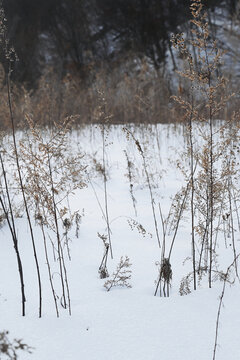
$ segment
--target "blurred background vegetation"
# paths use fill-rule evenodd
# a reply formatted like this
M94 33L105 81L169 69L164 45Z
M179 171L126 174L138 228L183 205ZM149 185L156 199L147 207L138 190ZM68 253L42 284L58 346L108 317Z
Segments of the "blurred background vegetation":
M47 123L51 122L54 115L55 120L71 113L79 114L82 122L94 121L94 116L96 105L96 90L100 89L105 92L108 99L109 109L114 122L157 121L175 120L176 115L169 104L169 98L173 93L187 91L186 87L175 73L182 61L172 48L171 37L173 33L182 32L191 40L189 0L45 0L3 0L2 3L6 14L9 40L15 49L19 59L14 65L12 77L14 84L16 101L22 102L22 95L28 99L28 105L39 120ZM224 70L235 83L239 76L238 67L239 60L238 47L240 37L239 24L239 0L206 0L205 4L212 37L217 39L219 47L228 52L228 59ZM7 68L2 55L0 74L0 80L4 89L4 74ZM48 115L41 113L47 107Z

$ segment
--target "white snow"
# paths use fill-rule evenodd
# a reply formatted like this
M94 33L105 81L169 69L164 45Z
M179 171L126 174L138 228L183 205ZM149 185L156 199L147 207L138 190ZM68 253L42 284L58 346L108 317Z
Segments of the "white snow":
M191 261L182 262L191 255L191 244L190 221L187 216L182 220L173 251L171 262L173 273L173 280L169 298L154 296L155 284L158 274L155 262L160 260L160 252L155 234L149 194L142 169L141 158L132 140L128 141L120 126L111 128L108 141L112 143L106 148L109 173L108 190L109 212L112 233L113 261L109 256L108 269L110 275L115 270L121 256L129 256L132 267L131 289L114 288L107 292L103 286L105 280L99 278L98 270L103 254L103 245L96 233L106 233L106 225L91 186L77 191L70 197L71 211L84 209L79 238L75 238L75 228L71 232L71 261L66 260L71 294L72 316L60 306L60 319L56 317L53 299L51 294L40 229L35 225L34 232L36 237L43 285L43 317L38 319L38 302L37 281L33 258L29 232L25 216L17 220L17 229L24 270L27 300L26 306L27 312L26 317L21 317L21 304L20 289L15 256L9 232L6 223L1 229L0 274L0 330L10 330L10 338L22 338L24 342L35 348L32 355L23 353L19 355L20 360L149 360L212 360L217 312L223 283L218 281L214 283L212 289L207 288L207 278L203 280L198 290L186 296L179 296L179 287L181 279L191 270ZM160 201L166 217L171 202L170 197L180 190L183 183L182 175L174 166L184 146L184 141L181 126L165 125L158 125L160 151L154 139L155 127L150 131L135 128L134 134L141 144L145 143L147 150L147 158L153 173L154 195L156 202ZM240 336L240 288L238 283L232 286L227 285L224 300L224 307L221 312L217 356L217 360L240 360L239 340ZM98 127L87 128L71 132L69 146L75 150L79 147L88 154L84 161L89 162L89 155L97 152L96 156L101 162L101 133ZM137 201L138 218L135 218L129 190L129 185L126 175L127 171L124 153L125 148L138 171L133 190ZM102 177L90 171L92 182L102 204L104 204L103 181ZM143 225L147 232L145 238L135 229L131 230L127 221L131 217ZM229 247L227 258L222 260L221 269L225 271L232 260L232 251ZM161 233L160 216L156 206L159 228ZM167 236L168 248L172 238ZM57 280L57 273L52 279ZM236 238L239 243L238 232Z

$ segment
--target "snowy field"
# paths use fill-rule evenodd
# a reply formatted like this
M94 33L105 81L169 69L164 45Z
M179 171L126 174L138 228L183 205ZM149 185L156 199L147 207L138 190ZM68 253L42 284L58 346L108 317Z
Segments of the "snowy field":
M131 265L131 288L114 287L108 292L104 287L105 279L100 279L98 271L104 252L103 242L96 234L107 234L106 223L103 216L105 202L103 177L97 166L102 160L102 138L100 128L94 126L73 131L69 136L68 153L80 152L85 155L81 160L83 166L87 166L84 172L84 178L88 186L74 191L68 198L68 205L73 213L78 210L82 217L78 237L75 236L76 228L74 223L69 232L69 248L71 260L67 257L67 248L63 245L68 276L72 315L61 306L60 290L59 286L58 259L54 262L50 240L48 246L52 269L52 276L58 295L59 318L57 319L44 252L44 246L40 227L33 221L42 282L43 316L38 319L38 288L28 224L23 209L22 216L15 221L24 271L26 298L26 317L21 317L21 296L15 256L10 233L6 221L1 228L0 275L0 330L9 330L11 338L22 338L25 343L34 348L32 354L22 353L18 356L20 360L179 360L212 360L219 298L223 288L223 281L213 281L212 290L208 288L207 274L202 280L196 292L190 283L191 293L185 296L180 296L179 289L182 278L192 271L191 254L192 256L190 217L187 211L183 214L171 256L172 274L172 282L169 297L154 296L155 282L158 278L158 268L155 263L161 260L161 252L156 237L150 197L140 155L133 140L127 138L121 126L110 128L107 138L105 152L106 159L108 212L111 232L113 259L109 255L107 266L110 277L116 269L121 257L129 256ZM176 165L185 146L182 126L160 125L145 129L140 127L133 129L135 137L146 150L146 160L150 176L160 237L162 243L162 231L158 203L161 203L163 217L167 216L171 203L171 198L179 191L184 184L183 176ZM216 360L240 360L239 340L240 336L240 285L236 282L232 287L227 283L220 318L218 343ZM225 271L233 259L231 239L227 238L227 244L217 245L218 263L219 270ZM130 193L126 156L124 150L133 164L133 194L136 201L136 216ZM168 252L173 236L172 232L166 236L166 251ZM144 233L136 226L130 227L134 220L145 229ZM236 247L239 251L239 232L235 231ZM13 200L18 202L21 195L16 195Z

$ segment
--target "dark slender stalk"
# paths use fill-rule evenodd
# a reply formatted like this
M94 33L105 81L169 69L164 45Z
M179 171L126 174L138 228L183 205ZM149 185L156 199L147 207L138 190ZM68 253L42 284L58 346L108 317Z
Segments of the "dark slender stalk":
M161 220L162 228L163 237L162 250L161 261L163 260L165 256L166 242L166 224L163 218L162 209L161 210L161 205L159 202L158 206L159 204L159 211Z
M19 251L17 238L16 235L15 229L13 225L10 221L7 210L6 209L2 198L0 195L0 202L2 206L5 216L7 220L8 225L12 236L13 243L16 254L17 259L18 269L20 280L21 289L22 307L22 316L25 316L25 304L26 300L24 286L25 288L24 281L23 270L22 263Z
M106 246L104 243L105 247L105 252L100 265L99 268L99 270L102 268L106 269L107 264L107 260L109 248L109 247L108 243Z
M191 111L189 119L189 132L190 152L190 161L191 181L191 227L192 247L192 254L193 262L192 260L193 266L193 277L194 289L195 291L197 287L196 276L196 266L195 245L195 227L194 206L194 198L195 194L194 179L194 162L193 141L193 136L192 123L193 111L194 103L193 94L191 97Z
M43 224L41 220L41 224L40 224L43 237L44 242L45 256L48 269L49 279L52 293L54 301L57 317L59 317L59 313L57 301L57 297L55 291L52 278L51 269L49 260L47 246L46 237Z
M175 228L175 230L169 252L168 259L170 262L170 259L173 247L176 237L178 230L178 229L182 215L185 205L189 189L189 187L191 183L191 178L190 178L185 189L184 195L183 198L178 215L177 222ZM193 175L195 173L197 166L197 161L196 163L193 171Z
M209 110L210 112L209 118L210 116L210 121L209 126L210 124L210 142L209 146L210 158L210 238L209 249L210 253L209 264L209 288L211 288L212 284L212 272L213 252L213 231L214 211L214 201L213 196L214 198L213 181L213 137L212 110L211 105ZM209 86L211 85L210 83Z
M127 132L128 136L131 135L132 139L133 139L142 158L143 162L143 166L147 181L148 188L149 190L151 203L152 211L154 222L156 235L159 247L160 249L161 247L160 239L159 235L158 226L156 215L154 203L155 205L155 203L153 195L152 188L149 175L147 168L146 160L143 149L142 148L138 140L137 140L132 132L126 128L122 129Z
M142 156L144 169L147 180L147 182L149 190L151 202L151 204L153 216L155 226L155 230L159 247L160 249L161 247L161 246L159 234L157 220L156 216L154 203L155 203L152 191L152 189L148 172L147 168L146 161L143 151L141 153Z
M107 224L107 221L106 216L101 204L96 191L94 186L88 174L87 173L88 180L92 188L96 199L100 209L103 217ZM110 228L110 232L111 234L111 230Z
M160 295L161 297L162 293L161 295L161 290L162 272L161 270L163 262L165 257L166 241L166 231L167 229L165 221L164 221L162 212L160 202L159 205L159 211L161 220L162 228L163 239L162 246L161 256L160 269L159 277L157 282L154 294L155 297L157 294L158 289L159 287Z
M236 275L239 279L238 269L237 266L237 262L236 257L237 259L236 248L235 242L234 229L233 215L232 202L232 197L230 187L230 180L229 178L228 185L228 192L229 202L230 218L231 230L232 242L234 258L234 263Z
M71 302L69 286L68 282L67 271L64 258L63 250L61 245L60 243L60 248L61 252L62 262L64 273L64 279L66 287L68 302L68 307L69 315L71 315Z
M129 189L132 202L135 214L136 218L137 217L136 200L133 193L133 178L131 168L132 164L129 158L126 150L124 150L125 156L127 161L128 177L130 188L131 189Z
M113 260L113 255L111 239L111 233L109 219L108 206L107 187L106 167L105 160L105 126L103 123L102 128L102 144L103 150L102 148L103 164L103 168L104 186L104 190L105 208L105 216L107 224L108 239L109 241L110 251L111 257Z
M234 199L233 199L235 207L235 211L237 216L238 228L240 231L240 220L238 208L237 201L234 189L233 188L233 193Z
M160 166L162 164L161 153L161 149L159 139L158 125L157 127L158 124L155 124L155 130L157 145L158 149L159 161Z
M226 284L228 280L228 276L232 266L234 266L240 255L239 253L234 259L227 269L226 273L224 275L224 279L222 291L220 297L220 298L217 315L215 331L215 337L214 344L213 355L212 360L214 360L216 359L216 355L218 336L219 324L221 311L223 304L223 300L225 292L226 286Z
M3 175L4 179L4 183L7 197L8 201L8 204L11 217L12 225L12 227L14 234L15 239L17 240L15 225L14 217L13 214L12 203L10 197L8 185L6 173L4 164L1 152L0 153L0 159Z
M216 230L215 238L214 247L214 251L216 250L218 235L221 222L223 214L224 198L223 198L222 198L220 211L219 213L218 224ZM223 196L224 197L224 193Z
M208 239L209 224L208 213L208 206L207 208L206 223L205 227L202 241L201 246L199 261L198 272L199 273L201 269L202 258L203 256L204 246L205 244L205 248L207 247Z
M48 162L49 172L51 184L52 199L53 213L54 219L56 232L57 238L57 245L58 257L60 274L62 289L63 303L63 307L66 308L67 306L65 291L64 281L63 270L63 262L61 248L61 243L59 229L57 215L55 196L52 170L49 152L48 150L47 154L48 158Z
M208 143L209 149L210 158L209 169L209 177L210 175L209 184L209 189L210 193L209 195L210 225L209 259L209 289L212 285L212 274L213 252L213 231L214 223L213 225L214 217L214 183L213 174L214 170L213 165L214 165L213 156L213 99L212 86L211 88L212 82L212 70L210 66L208 53L206 39L203 29L201 27L202 32L204 47L205 57L207 68L208 90L208 101L209 115L208 119L210 135L209 140L209 145Z
M187 197L190 184L189 182L186 187L184 195L180 208L178 216L176 225L175 230L172 241L169 252L168 259L170 260L171 255L173 247L176 237L178 230L179 225L182 215L185 205L186 199Z
M11 225L8 215L8 213L4 207L3 201L2 198L0 199L3 209L5 209L4 212L7 219L8 225L12 235L12 238L17 259L19 276L20 278L21 289L22 305L22 316L25 316L25 304L26 300L24 286L24 280L22 263L20 255L18 246L18 242L16 233L15 224L13 213L12 205L10 197L8 185L5 168L1 152L0 153L0 158L3 175L4 179L5 189L7 195L8 203L11 219Z
M9 69L8 73L6 77L7 81L8 101L10 116L12 131L12 135L14 147L15 156L18 174L20 185L22 195L24 203L24 206L27 218L30 231L33 250L36 268L38 281L39 299L39 316L41 319L42 313L42 289L40 272L37 254L34 236L27 202L25 194L24 186L23 184L21 170L19 160L18 151L16 141L15 130L15 126L13 113L12 106L11 94L10 85L10 80L11 68L9 64Z

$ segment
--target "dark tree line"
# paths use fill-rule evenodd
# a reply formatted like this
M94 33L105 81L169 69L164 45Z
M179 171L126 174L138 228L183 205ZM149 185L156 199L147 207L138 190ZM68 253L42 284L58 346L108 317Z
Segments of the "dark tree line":
M65 71L68 66L75 66L78 71L84 73L86 66L94 62L95 66L103 62L109 63L126 55L133 54L138 57L147 56L156 68L159 68L165 59L166 53L170 46L170 39L171 33L176 32L188 19L190 15L189 6L190 0L73 0L2 0L8 22L9 37L20 59L16 66L15 77L20 82L24 81L31 84L38 78L46 63L51 63L61 72ZM206 0L206 7L213 9L217 6L225 7L229 14L234 14L237 0Z

